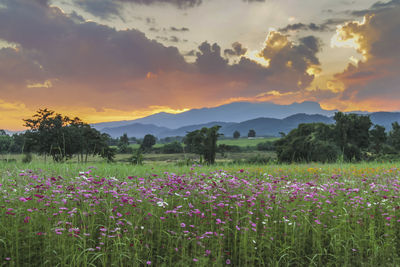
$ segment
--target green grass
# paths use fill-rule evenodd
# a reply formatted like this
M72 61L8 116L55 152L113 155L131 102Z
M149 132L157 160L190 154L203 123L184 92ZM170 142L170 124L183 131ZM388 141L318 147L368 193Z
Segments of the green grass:
M338 164L240 165L221 163L214 166L181 166L156 162L139 166L120 163L110 164L95 162L90 164L38 162L27 164L16 162L0 162L0 265L12 266L143 266L150 262L154 266L225 266L229 264L233 266L400 266L400 224L399 175L398 164L380 163Z
M258 145L257 144L268 141L274 141L280 138L270 137L265 137L267 138L262 137L253 139L249 139L244 137L241 138L237 139L222 139L218 140L218 145L222 144L235 146L244 147L255 147Z

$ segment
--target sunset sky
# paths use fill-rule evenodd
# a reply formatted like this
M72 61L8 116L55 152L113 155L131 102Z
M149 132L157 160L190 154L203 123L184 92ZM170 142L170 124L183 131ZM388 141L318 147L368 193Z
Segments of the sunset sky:
M325 109L381 111L400 111L400 0L385 1L355 0L125 0L0 0L0 129L22 130L22 118L29 118L40 108L46 107L66 115L79 117L88 123L133 119L162 111L175 113L194 108L211 107L236 101L269 101L281 104L310 100L319 102Z

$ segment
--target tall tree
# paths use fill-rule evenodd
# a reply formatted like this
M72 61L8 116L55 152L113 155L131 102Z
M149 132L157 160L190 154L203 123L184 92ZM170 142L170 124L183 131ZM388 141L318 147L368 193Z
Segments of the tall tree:
M394 122L393 124L392 122L392 128L390 132L389 133L389 142L390 144L397 153L399 153L400 149L400 126L398 122Z
M340 148L344 156L348 160L353 160L351 159L360 160L361 158L361 153L363 149L368 149L370 140L369 137L369 130L372 125L372 123L369 116L363 116L355 114L345 114L341 112L336 112L334 118L336 122L335 128L336 134L336 141Z
M118 143L118 147L119 153L130 153L133 151L129 151L129 139L126 133L124 133L119 139Z
M101 133L87 124L82 122L79 118L72 119L47 109L40 109L32 118L24 120L26 127L30 128L24 135L23 151L35 151L41 154L52 156L54 161L62 161L71 157L75 154L79 154L82 161L84 154L86 162L88 155L100 155L110 161L113 157L113 151L108 146L109 136Z
M217 150L217 141L219 136L222 136L218 132L221 126L214 126L210 128L203 127L201 130L196 130L188 133L185 138L184 142L186 146L188 152L196 153L203 157L206 163L210 164L214 164Z
M380 153L384 145L387 140L387 135L385 131L385 127L384 127L380 125L375 125L373 129L370 132L370 146L372 151L378 154Z
M248 137L256 137L256 133L254 129L250 129L248 133Z
M233 134L233 138L236 139L238 139L240 136L240 132L236 130Z
M152 147L156 142L156 137L150 134L147 134L145 135L140 147L142 151L150 151Z

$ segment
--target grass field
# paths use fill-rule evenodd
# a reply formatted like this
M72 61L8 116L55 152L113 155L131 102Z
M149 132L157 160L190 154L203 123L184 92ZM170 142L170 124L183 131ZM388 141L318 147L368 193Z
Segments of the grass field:
M232 139L222 139L218 140L218 145L221 144L237 146L242 147L255 147L258 145L257 144L268 141L273 141L279 139L279 138L272 137L268 137L264 138L265 137L259 137L261 138L250 139L246 138Z
M145 164L172 164L183 163L188 160L195 161L199 161L199 156L195 154L186 153L166 154L144 153L143 155ZM249 160L255 157L262 158L276 158L275 153L270 151L246 151L242 152L227 152L222 155L221 153L217 153L216 158L217 163L227 163L239 160ZM6 154L0 156L0 161L12 161L21 162L24 154ZM52 161L51 157L46 157L35 154L32 154L32 163L44 163L46 162L51 163ZM127 162L132 155L130 154L118 154L114 157L116 162ZM88 160L87 162L91 164L96 163L101 163L106 160L98 156L88 156ZM69 163L78 163L78 159L76 156L66 161Z
M400 185L398 164L343 164L279 165L257 166L246 165L186 166L148 164L144 166L97 163L93 165L40 163L25 164L15 163L0 163L0 263L5 266L141 266L145 265L164 266L176 265L223 266L400 266L400 204L399 195Z

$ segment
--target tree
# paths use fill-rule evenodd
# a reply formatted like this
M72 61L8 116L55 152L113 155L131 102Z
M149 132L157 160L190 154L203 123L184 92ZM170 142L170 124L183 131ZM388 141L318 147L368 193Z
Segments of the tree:
M275 149L277 153L278 160L281 162L309 162L313 161L328 162L336 161L340 152L339 147L335 144L334 135L334 126L321 123L307 123L305 124L300 124L298 128L294 129L275 143Z
M66 157L65 150L66 143L65 136L64 127L70 123L70 119L52 111L47 109L39 109L32 119L28 119L24 120L26 127L30 128L31 137L33 137L36 143L39 154L51 155L54 161L62 161Z
M236 130L233 134L233 138L236 139L238 139L240 136L240 132Z
M254 129L250 129L248 133L248 137L256 137L256 133Z
M26 127L30 128L24 135L24 142L22 150L25 152L35 151L41 154L52 156L54 161L63 161L70 158L75 154L80 155L82 162L84 154L86 162L88 155L99 155L111 162L116 152L108 146L109 139L109 135L101 133L87 124L82 122L78 117L72 119L47 109L40 109L32 118L24 120Z
M375 125L373 129L370 132L370 146L372 151L378 154L380 153L384 145L387 140L387 135L385 131L385 127L379 125Z
M150 151L152 147L156 142L156 137L150 134L146 134L141 144L140 149L143 151Z
M171 143L165 144L162 148L162 153L169 154L177 153L181 153L183 152L183 148L181 143L176 141Z
M0 135L0 154L5 154L10 152L10 150L12 143L12 137L7 135Z
M196 130L188 133L185 138L184 142L186 145L187 151L198 154L204 157L205 162L208 164L215 164L215 158L217 150L217 142L218 138L221 134L217 133L222 126L214 126L210 128L203 127L201 130Z
M336 120L335 129L336 141L345 158L348 160L361 160L361 153L363 149L368 149L370 141L369 136L369 130L372 125L372 123L369 116L362 116L355 114L345 114L341 112L336 112L334 118L335 122Z
M125 133L119 138L118 145L118 149L119 153L132 153L132 151L129 146L129 139L126 133Z
M6 130L0 129L0 136L8 135L7 134L5 131Z
M393 124L392 122L392 128L390 132L389 133L389 143L398 154L400 150L400 126L398 122L394 122Z

